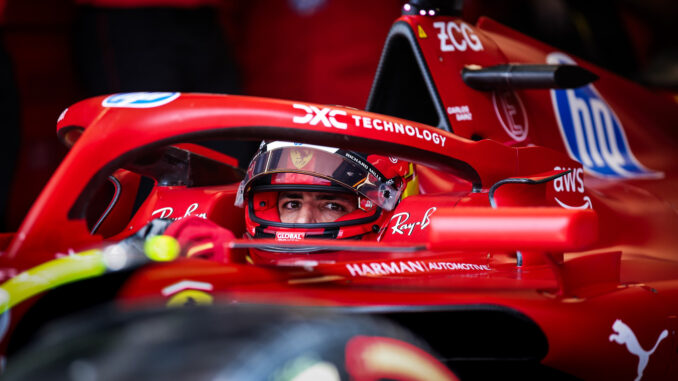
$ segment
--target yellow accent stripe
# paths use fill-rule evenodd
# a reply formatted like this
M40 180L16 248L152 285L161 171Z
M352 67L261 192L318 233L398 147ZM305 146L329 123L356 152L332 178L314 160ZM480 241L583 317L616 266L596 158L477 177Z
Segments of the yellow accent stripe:
M364 177L353 185L352 188L356 188L363 183L366 182L367 178L368 177Z
M194 246L189 249L186 255L186 257L192 257L197 254L200 254L200 252L205 250L212 249L214 248L214 244L211 242L207 242L207 243L199 245Z
M49 261L25 271L0 285L0 313L3 313L20 303L47 290L75 281L102 275L107 270L103 259L101 250L95 249Z
M327 275L329 276L325 276L310 278L294 279L288 280L288 284L301 284L312 283L329 282L343 280L344 278L343 276L333 275Z
M406 188L403 192L402 197L401 195L401 200L406 198L410 196L419 194L419 181L416 175L413 164L410 164L408 173L406 177L408 181Z

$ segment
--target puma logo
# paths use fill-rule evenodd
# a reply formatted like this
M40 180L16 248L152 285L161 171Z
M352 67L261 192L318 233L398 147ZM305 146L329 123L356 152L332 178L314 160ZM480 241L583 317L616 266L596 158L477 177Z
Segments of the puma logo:
M609 341L613 341L621 345L625 345L629 352L639 357L639 363L637 369L638 374L635 381L638 381L642 378L644 370L647 365L649 358L656 350L660 342L668 336L668 330L664 329L660 334L655 344L651 350L647 351L642 348L631 328L619 319L617 319L612 326L612 330L615 332L609 336Z

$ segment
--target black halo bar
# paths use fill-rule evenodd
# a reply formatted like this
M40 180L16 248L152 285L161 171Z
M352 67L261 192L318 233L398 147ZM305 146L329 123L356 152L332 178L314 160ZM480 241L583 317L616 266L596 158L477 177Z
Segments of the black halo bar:
M483 68L473 65L465 67L461 73L463 81L471 88L481 91L488 91L506 89L565 89L576 88L590 83L598 79L598 76L588 70L576 65L525 64L504 64Z

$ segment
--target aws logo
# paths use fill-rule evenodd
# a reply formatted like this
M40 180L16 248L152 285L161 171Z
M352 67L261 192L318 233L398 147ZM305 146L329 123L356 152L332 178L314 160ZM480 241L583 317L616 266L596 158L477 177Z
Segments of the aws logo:
M579 161L587 172L603 177L620 178L655 178L664 176L661 172L654 171L643 166L635 157L631 151L621 123L615 113L600 95L593 85L589 85L574 89L561 89L551 90L551 96L561 133L570 156ZM562 53L552 53L547 56L547 64L577 64L570 57Z

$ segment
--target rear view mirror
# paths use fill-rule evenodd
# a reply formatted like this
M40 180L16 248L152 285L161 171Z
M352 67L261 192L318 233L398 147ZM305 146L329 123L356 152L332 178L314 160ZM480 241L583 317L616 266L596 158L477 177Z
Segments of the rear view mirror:
M550 252L565 252L585 250L598 240L598 223L597 214L592 210L580 210L549 207L507 207L494 209L488 208L440 208L432 218L429 230L429 248L436 251L464 249L471 250L528 250Z

